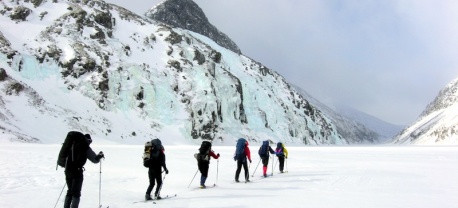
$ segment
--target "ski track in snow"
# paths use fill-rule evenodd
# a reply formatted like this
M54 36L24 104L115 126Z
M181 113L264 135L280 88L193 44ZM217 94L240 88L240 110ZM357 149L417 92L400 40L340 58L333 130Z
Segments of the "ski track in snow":
M148 183L147 169L142 166L141 158L143 145L97 145L96 140L91 147L95 152L104 151L106 158L101 165L87 162L80 207L97 207L99 200L99 179L101 175L101 199L102 207L118 208L131 207L135 208L155 206L166 207L330 207L379 207L402 208L458 207L458 147L389 147L385 146L361 147L289 147L288 173L279 174L277 165L272 178L260 179L262 172L262 164L258 167L251 183L234 183L236 164L232 158L235 147L213 146L214 152L222 154L220 161L212 160L206 185L211 186L216 183L216 188L198 189L200 177L198 172L189 189L188 186L197 170L197 164L193 156L199 146L166 146L167 165L170 172L165 178L161 196L177 194L179 196L153 203L133 203L143 200ZM23 144L11 144L3 143L0 148L0 207L54 207L65 182L63 168L56 169L56 159L61 145ZM257 146L251 146L253 164L250 169L250 179L258 163ZM62 207L66 188L56 206ZM272 163L268 168L268 173L272 173Z

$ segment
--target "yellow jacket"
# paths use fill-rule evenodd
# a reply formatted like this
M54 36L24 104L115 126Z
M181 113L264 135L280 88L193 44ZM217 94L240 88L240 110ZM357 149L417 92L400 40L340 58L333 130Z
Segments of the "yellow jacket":
M288 152L283 143L282 142L283 151L285 155L286 159L288 156Z
M279 155L278 154L282 152L283 152L284 156L287 158L288 156L288 152L283 143L282 142L282 147L283 151L281 149L277 148L275 152L278 157Z

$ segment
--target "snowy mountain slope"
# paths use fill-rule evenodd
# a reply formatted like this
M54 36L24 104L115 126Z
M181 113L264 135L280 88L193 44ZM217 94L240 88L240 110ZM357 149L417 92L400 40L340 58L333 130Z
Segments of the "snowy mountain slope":
M392 124L384 121L371 115L365 113L344 105L340 105L336 107L335 106L336 112L350 119L362 124L369 129L375 132L379 135L379 142L387 142L390 140L405 128L405 126Z
M151 19L158 21L174 27L182 28L188 30L201 34L211 39L220 45L236 53L241 54L239 47L225 34L221 32L214 26L210 23L201 8L192 0L167 0L149 10L145 14L145 16Z
M217 140L223 144L232 144L238 137L245 137L254 142L267 139L295 144L346 144L329 120L291 87L280 75L245 56L240 55L218 45L208 38L199 34L177 28L173 29L137 15L117 6L100 1L34 1L0 2L0 50L0 67L10 79L4 83L0 94L5 103L0 127L14 140L38 141L49 143L60 142L68 130L80 130L111 141L126 143L143 143L145 139L157 136L162 138L177 137L174 141L186 143L207 139ZM8 94L8 83L20 83L20 89L27 89ZM41 98L39 104L32 105L37 98Z
M321 111L327 116L329 117L332 122L336 127L338 133L350 143L354 144L371 143L380 143L379 136L375 131L369 129L364 125L356 120L351 119L336 112L332 109L314 98L304 90L297 86L293 85L296 90L307 100Z
M439 93L435 100L430 103L415 122L404 130L394 138L393 142L401 144L458 144L458 79L455 79L442 90Z

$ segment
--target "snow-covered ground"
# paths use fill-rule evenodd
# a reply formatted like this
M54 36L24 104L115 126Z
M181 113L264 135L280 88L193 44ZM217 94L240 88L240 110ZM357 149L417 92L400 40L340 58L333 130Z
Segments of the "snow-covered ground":
M103 150L106 156L101 165L87 162L80 207L97 207L99 203L99 184L101 180L101 207L120 208L130 207L135 208L156 206L165 207L307 207L334 208L338 207L405 208L458 207L458 147L406 147L380 146L366 147L289 147L288 173L278 174L278 165L272 178L260 179L261 167L256 170L253 183L233 183L236 164L231 158L235 147L214 146L214 150L222 155L219 161L212 159L207 185L216 184L216 188L206 189L198 189L199 172L189 188L187 188L197 170L197 166L193 155L197 150L198 146L166 146L167 163L170 173L166 176L161 195L178 194L175 198L159 201L155 204L149 203L133 203L143 199L148 184L147 169L142 166L141 158L143 145L118 145L98 144L96 140L92 146L95 152ZM0 207L54 207L57 201L57 207L62 207L66 186L61 199L57 200L64 184L64 175L62 167L56 171L56 158L61 145L53 144L19 144L1 143L0 148ZM252 146L253 160L250 170L251 176L259 161L257 154L258 146ZM269 166L269 173L273 169Z

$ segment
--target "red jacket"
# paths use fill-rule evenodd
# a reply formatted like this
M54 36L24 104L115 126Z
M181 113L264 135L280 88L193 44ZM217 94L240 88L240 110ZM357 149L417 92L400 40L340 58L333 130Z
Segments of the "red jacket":
M209 153L209 155L213 157L214 159L218 159L219 157L219 155L215 154L213 150L210 150Z
M248 146L248 141L245 148L245 150L246 156L251 163L251 154L250 150Z

